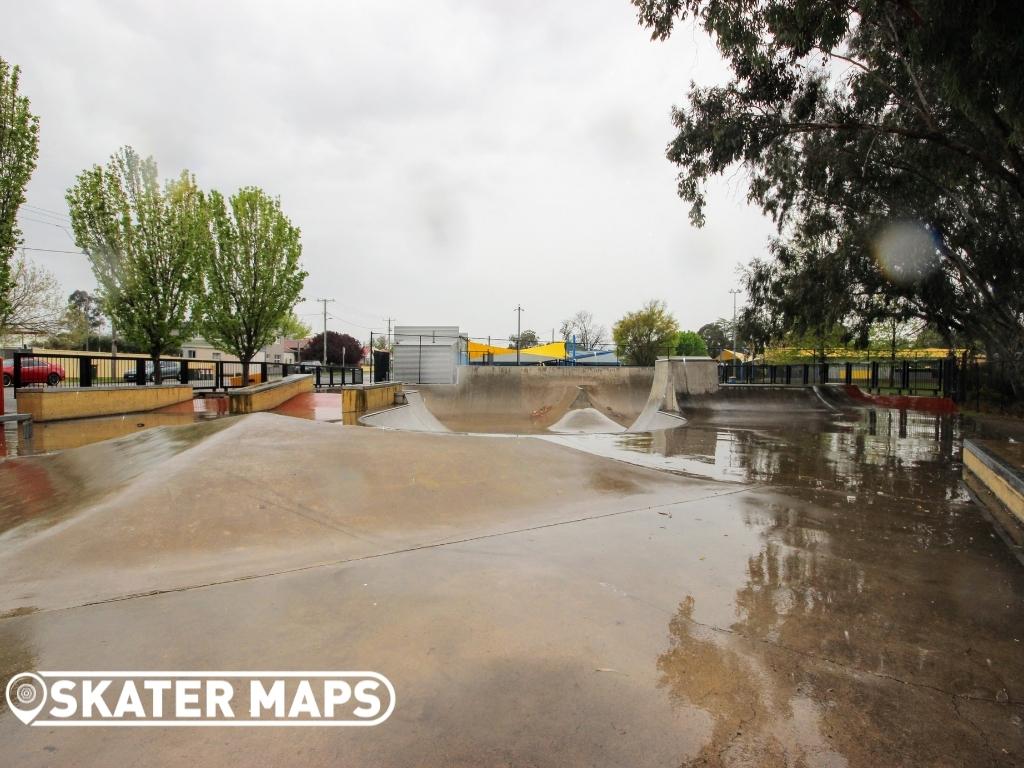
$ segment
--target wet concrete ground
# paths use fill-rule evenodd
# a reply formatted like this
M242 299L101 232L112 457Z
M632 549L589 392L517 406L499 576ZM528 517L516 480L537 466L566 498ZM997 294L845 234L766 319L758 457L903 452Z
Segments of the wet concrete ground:
M175 765L727 765L859 766L1018 765L1024 760L1024 573L960 488L958 423L949 417L853 409L798 421L737 425L715 418L654 435L494 437L386 432L261 414L127 436L111 443L2 463L3 483L40 489L29 510L0 519L0 679L22 669L374 669L390 677L398 692L391 720L373 729L31 729L0 712L0 742L11 765ZM120 474L101 485L96 470L120 464Z
M201 397L149 412L113 416L38 423L34 425L34 432L31 444L23 440L16 424L0 425L0 456L31 455L65 450L128 435L159 426L181 426L228 415L228 399L224 396ZM340 393L308 393L293 398L273 412L301 418L325 421L342 421ZM17 412L16 401L12 396L5 399L5 413Z

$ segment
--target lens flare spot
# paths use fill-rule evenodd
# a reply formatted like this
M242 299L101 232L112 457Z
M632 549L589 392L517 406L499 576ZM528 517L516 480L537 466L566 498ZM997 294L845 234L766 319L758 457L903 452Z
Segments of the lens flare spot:
M876 262L883 273L891 282L901 285L910 285L921 282L938 269L941 257L938 240L935 233L919 223L911 221L897 221L889 224L880 232L875 242L874 251Z

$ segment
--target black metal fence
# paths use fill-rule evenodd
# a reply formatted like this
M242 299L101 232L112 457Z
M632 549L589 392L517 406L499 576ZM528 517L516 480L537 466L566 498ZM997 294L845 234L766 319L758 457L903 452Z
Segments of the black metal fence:
M295 373L313 373L316 389L363 383L362 367L295 363L252 362L249 366L248 382L243 381L242 363L234 361L187 358L160 361L158 378L153 362L145 358L15 352L10 359L4 359L3 382L5 387L21 388L35 386L54 388L129 386L153 386L159 377L162 384L188 384L197 390L223 391L252 384L274 381Z
M900 394L921 394L957 397L962 388L956 361L952 359L928 360L778 364L732 363L719 365L719 379L721 383L786 385L804 386L826 384L856 385L870 392Z
M975 410L992 407L1002 411L1011 410L1019 412L1023 405L1015 390L1015 370L1009 363L999 360L971 361L959 369L958 389L961 394L961 402L968 406L973 406Z

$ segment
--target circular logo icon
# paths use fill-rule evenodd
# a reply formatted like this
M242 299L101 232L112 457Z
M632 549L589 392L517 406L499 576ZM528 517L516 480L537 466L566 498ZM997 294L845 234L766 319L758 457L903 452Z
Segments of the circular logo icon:
M16 675L9 680L6 689L6 698L8 706L11 710L22 722L27 724L34 720L47 701L47 687L43 679L35 673L25 672Z

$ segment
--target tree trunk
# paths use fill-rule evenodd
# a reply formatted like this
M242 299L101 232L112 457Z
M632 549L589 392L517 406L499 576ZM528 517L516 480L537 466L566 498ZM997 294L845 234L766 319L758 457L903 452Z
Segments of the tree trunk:
M162 383L162 373L160 365L160 349L151 350L151 359L153 363L153 382L158 385Z
M251 357L241 359L242 370L242 374L241 385L244 387L249 385L249 372Z

